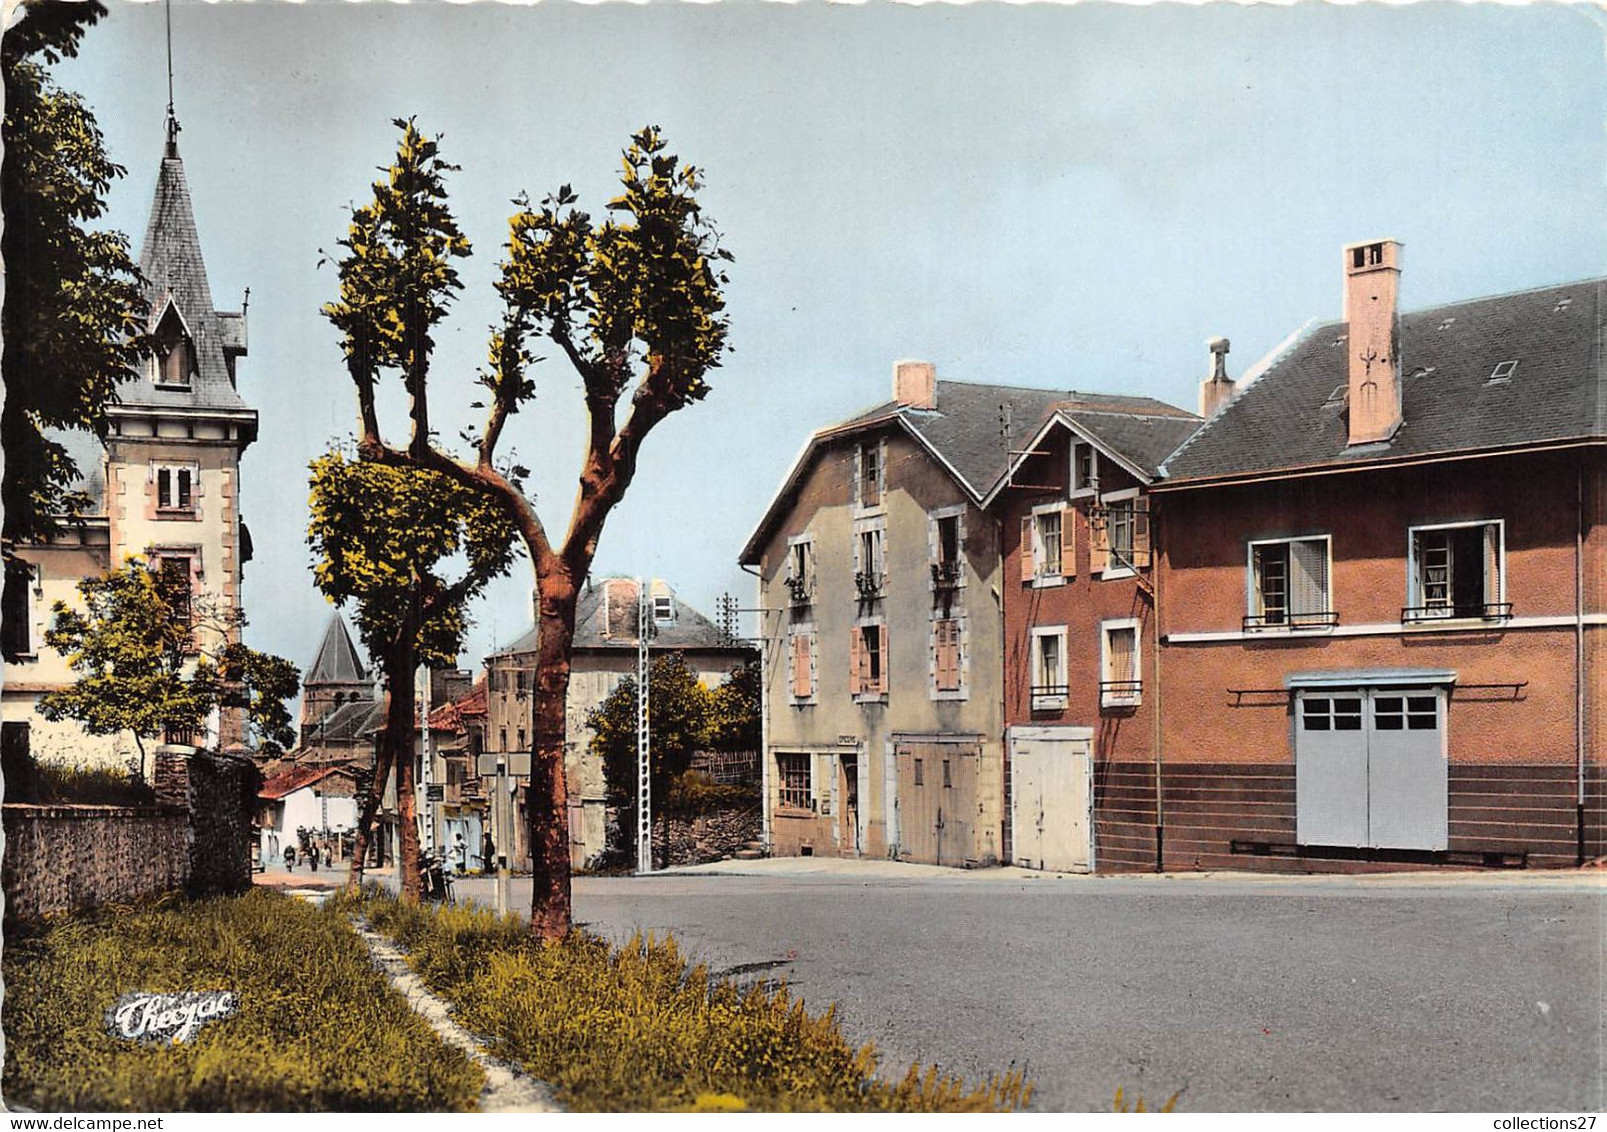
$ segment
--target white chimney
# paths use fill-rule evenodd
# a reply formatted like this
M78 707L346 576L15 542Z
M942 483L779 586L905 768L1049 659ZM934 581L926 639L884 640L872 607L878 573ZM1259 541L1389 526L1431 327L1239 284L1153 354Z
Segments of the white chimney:
M918 409L935 409L935 365L929 362L906 360L894 362L893 396L898 406Z
M1236 382L1227 376L1225 360L1230 348L1229 338L1219 337L1208 340L1207 345L1212 357L1212 373L1200 384L1199 399L1199 415L1207 420L1230 400L1236 388Z
M1402 422L1398 305L1401 243L1388 239L1348 245L1344 249L1345 286L1344 301L1347 332L1348 445L1356 445L1389 440Z

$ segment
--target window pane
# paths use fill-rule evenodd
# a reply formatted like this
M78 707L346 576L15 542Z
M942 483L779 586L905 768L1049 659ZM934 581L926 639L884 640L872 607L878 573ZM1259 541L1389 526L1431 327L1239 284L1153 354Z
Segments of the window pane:
M1302 721L1305 730L1322 731L1330 730L1330 701L1325 698L1307 698L1302 701Z
M1335 698L1333 702L1334 712L1334 730L1361 730L1361 698Z

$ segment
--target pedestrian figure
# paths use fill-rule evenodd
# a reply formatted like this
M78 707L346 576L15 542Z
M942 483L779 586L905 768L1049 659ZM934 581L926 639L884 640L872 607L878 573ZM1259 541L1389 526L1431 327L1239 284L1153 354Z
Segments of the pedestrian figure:
M287 872L293 872L296 860L296 851L294 846L287 846L284 850L284 860Z
M467 844L461 831L456 833L453 848L453 852L455 859L456 871L461 874L466 872L467 860Z
M491 834L488 829L483 832L482 845L482 868L487 872L494 868L495 845Z
M318 864L319 852L315 844L309 849L308 859L310 864L311 872L316 873L318 870Z

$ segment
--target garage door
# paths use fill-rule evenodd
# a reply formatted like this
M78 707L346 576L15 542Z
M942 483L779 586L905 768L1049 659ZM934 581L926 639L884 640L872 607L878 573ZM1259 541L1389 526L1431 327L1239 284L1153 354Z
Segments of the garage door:
M900 857L908 861L956 866L974 863L974 826L979 814L977 799L981 757L980 743L968 741L902 741L894 745L899 777L897 798Z
M1297 840L1302 844L1320 846L1442 850L1448 845L1448 775L1445 741L1445 694L1440 688L1395 688L1313 689L1301 691L1296 700L1295 739L1297 801Z
M1091 739L1083 736L1044 734L1050 728L1011 734L1011 801L1014 862L1021 866L1052 871L1090 871L1093 865L1091 807Z

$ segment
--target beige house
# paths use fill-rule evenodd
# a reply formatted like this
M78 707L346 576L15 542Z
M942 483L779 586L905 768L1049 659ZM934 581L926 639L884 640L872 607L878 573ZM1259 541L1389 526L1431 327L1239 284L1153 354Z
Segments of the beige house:
M627 675L635 676L638 661L639 583L633 578L611 577L588 583L577 604L571 675L566 706L566 768L572 867L581 868L595 863L607 847L608 814L602 760L591 753L587 719ZM652 657L676 651L705 685L713 689L753 656L753 650L738 642L678 596L665 581L649 582L652 623L649 650ZM508 647L487 658L487 702L486 753L530 751L537 633L533 628ZM526 821L521 788L519 820L513 859L528 863Z
M246 354L246 313L215 310L172 124L140 260L158 354L118 390L118 403L108 407L109 431L104 443L88 432L54 434L76 462L90 503L82 525L68 525L51 540L8 548L4 593L11 633L5 643L3 714L5 748L61 763L132 764L138 756L131 736L89 737L73 722L46 722L35 709L41 694L71 684L75 675L43 639L56 600L77 604L77 581L119 567L132 556L187 583L198 648L213 653L229 632L221 626L240 608L241 566L250 558L250 540L239 513L239 456L257 436L258 417L236 390L236 362ZM164 736L171 741L222 748L241 740L244 726L240 708L220 708L202 735Z
M897 362L892 400L812 436L741 554L743 565L757 567L764 647L766 842L774 854L882 857L950 865L985 865L999 862L1008 840L1003 711L1002 539L998 521L981 506L1018 453L1058 403L1097 395L938 380L929 362Z

